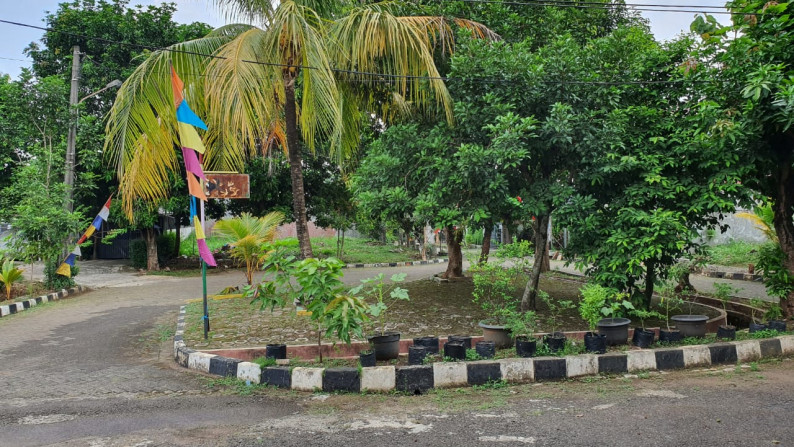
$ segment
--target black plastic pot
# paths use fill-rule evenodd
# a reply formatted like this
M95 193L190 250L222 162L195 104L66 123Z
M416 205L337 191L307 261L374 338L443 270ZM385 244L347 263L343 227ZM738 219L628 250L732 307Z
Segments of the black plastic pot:
M377 360L389 360L398 358L399 354L399 349L400 333L387 333L381 335L369 337L368 340L374 351Z
M680 331L676 329L660 329L659 334L659 341L662 342L672 343L679 342L682 338Z
M722 325L718 328L716 337L717 336L718 339L735 340L736 336L736 330L735 326L731 325Z
M483 331L483 341L492 341L497 348L507 348L511 346L513 341L509 330L502 325L498 325L490 324L486 321L481 321L477 324Z
M374 350L370 349L371 350L362 351L359 356L359 360L362 367L372 367L376 366L376 358Z
M489 359L494 357L496 348L494 341L481 341L476 343L475 348L477 354L481 357L485 359Z
M448 342L444 344L444 356L456 360L465 360L466 356L466 346L460 342Z
M632 345L642 348L646 348L653 344L655 336L655 332L647 330L640 328L635 328L632 340Z
M749 333L752 333L760 331L767 329L767 325L759 323L750 323L749 328Z
M587 352L602 354L606 352L607 347L607 343L606 336L604 335L592 332L587 332L584 337L584 342L585 348Z
M683 338L690 337L697 337L701 338L705 336L706 332L706 324L709 318L705 315L675 315L670 318L676 323L676 328L680 331Z
M534 337L530 338L525 336L519 336L515 338L515 342L516 352L519 357L523 357L525 358L532 357L535 355L537 347L537 341Z
M428 353L427 348L420 346L410 346L408 356L410 366L411 365L420 365L424 363L424 360Z
M265 357L275 359L287 359L287 348L285 344L266 344L266 352Z
M458 343L462 343L465 347L467 349L471 349L472 347L472 337L470 336L456 335L450 335L448 338L448 342Z
M551 352L557 352L564 349L566 338L564 334L560 332L553 332L555 333L544 335L544 344L548 347Z
M785 332L787 329L786 321L782 320L771 320L767 322L767 328L771 330L775 330L781 332Z
M597 325L599 333L606 336L607 344L609 346L623 345L627 343L628 339L628 331L631 320L624 318L607 318L599 321Z
M419 337L413 339L414 346L420 346L425 348L429 354L439 354L439 337L427 336L425 337Z

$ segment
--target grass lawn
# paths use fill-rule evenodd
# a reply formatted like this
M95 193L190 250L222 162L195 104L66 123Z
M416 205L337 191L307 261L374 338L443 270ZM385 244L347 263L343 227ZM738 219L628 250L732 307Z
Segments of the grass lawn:
M757 264L757 252L762 244L742 241L733 241L728 243L708 247L709 263L718 265L747 267L748 264Z
M421 259L417 250L399 247L366 239L345 237L344 253L341 258L343 262L352 264L359 263L383 263L408 261ZM311 240L315 257L324 258L336 256L336 246L337 242L335 237L318 237ZM183 240L180 246L180 255L191 256L197 256L198 254L194 236L192 234ZM208 235L206 240L210 250L215 251L220 249L224 244L219 238ZM299 254L297 238L288 238L283 240L288 246L294 247L295 255Z

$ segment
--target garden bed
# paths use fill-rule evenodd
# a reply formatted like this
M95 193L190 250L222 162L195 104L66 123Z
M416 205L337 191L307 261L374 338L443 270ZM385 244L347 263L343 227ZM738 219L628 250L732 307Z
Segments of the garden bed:
M208 341L203 339L203 328L201 324L202 308L200 301L187 305L185 337L188 346L203 349L215 349L263 346L268 343L284 343L290 345L310 344L316 342L316 332L308 317L296 313L294 308L277 309L272 313L249 304L249 299L210 300L209 307L211 330ZM404 284L411 297L410 301L396 301L390 306L387 330L401 332L403 340L423 336L445 336L459 334L478 335L483 332L478 326L478 322L488 317L480 307L472 302L473 283L469 277L459 281L440 283L430 280L416 281ZM540 285L554 300L571 300L577 305L580 299L579 290L583 283L552 275L543 275ZM575 307L564 312L560 319L560 326L567 331L583 331L588 329ZM539 332L547 331L548 327L543 320L546 310L544 302L538 301ZM719 316L719 312L709 307L694 305L696 312L706 314L711 318ZM665 327L665 322L658 319L650 319L645 321L647 327ZM339 342L334 337L323 338L324 343ZM515 296L520 297L524 289L516 287ZM365 342L360 339L354 341Z

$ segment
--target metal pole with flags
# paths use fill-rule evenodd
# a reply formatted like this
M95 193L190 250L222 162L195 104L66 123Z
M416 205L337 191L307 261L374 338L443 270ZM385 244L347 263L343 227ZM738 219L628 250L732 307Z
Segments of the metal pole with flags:
M202 167L203 156L205 149L196 127L207 131L207 126L189 107L184 97L184 85L172 65L171 68L171 75L174 103L176 110L177 126L186 172L186 177L190 198L190 218L194 225L197 244L202 265L203 301L203 317L204 339L208 339L209 325L209 319L206 283L206 267L217 265L206 243L204 228L204 203L207 199L199 179L207 180ZM200 200L200 207L196 206L196 200ZM197 208L201 210L197 216Z

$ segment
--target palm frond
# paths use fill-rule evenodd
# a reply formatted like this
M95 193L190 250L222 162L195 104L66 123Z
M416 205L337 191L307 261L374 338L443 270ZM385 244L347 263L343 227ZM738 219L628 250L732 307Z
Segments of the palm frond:
M178 146L175 111L171 89L170 68L172 64L185 83L185 95L192 109L200 116L206 114L203 75L211 55L232 38L231 34L216 35L173 45L167 49L154 52L139 66L120 88L108 117L104 149L105 155L116 169L121 189L128 192L122 195L129 217L132 209L131 197L140 197L147 200L156 200L167 196L168 171L174 168L175 152ZM166 161L165 166L153 166L162 160Z
M272 138L273 129L283 128L280 106L283 102L283 84L280 74L280 67L250 62L273 62L277 56L277 49L267 47L266 36L267 32L253 27L219 49L216 58L209 63L205 80L205 90L208 103L213 104L208 115L208 162L208 168L216 170L228 170L243 165L246 155L255 154L259 143Z
M330 30L330 54L337 67L353 71L377 73L385 73L392 76L379 77L352 73L340 78L353 80L364 86L368 86L374 89L381 88L384 82L413 104L428 104L428 87L436 103L443 107L451 123L452 119L451 98L434 64L432 53L432 37L427 31L425 22L396 16L384 9L372 7L361 7L352 10L349 14L333 23Z

